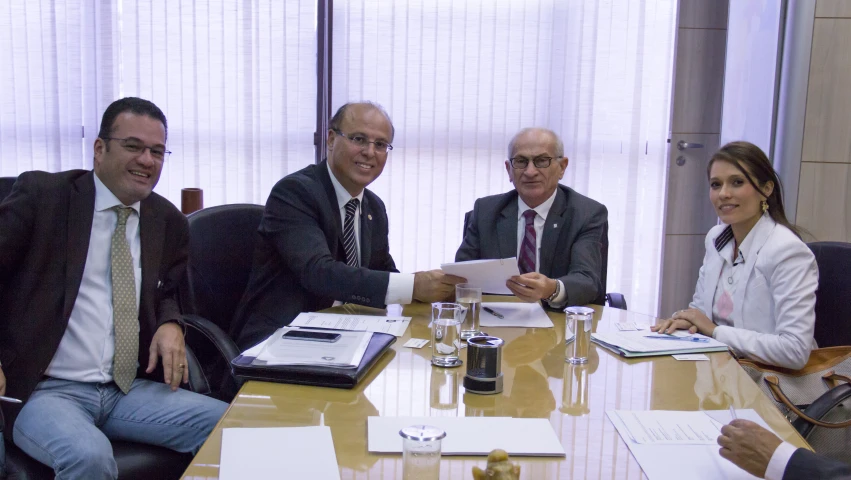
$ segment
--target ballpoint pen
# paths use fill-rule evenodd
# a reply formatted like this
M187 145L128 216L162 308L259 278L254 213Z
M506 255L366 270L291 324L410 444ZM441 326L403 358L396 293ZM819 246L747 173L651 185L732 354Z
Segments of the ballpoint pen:
M20 399L12 398L13 397L0 396L0 401L1 401L18 404L23 403Z
M486 312L491 314L498 318L502 319L506 318L503 315L495 311L488 307L483 307L483 310Z
M684 337L661 335L658 336L651 335L647 336L644 336L644 338L658 339L663 340L671 340L692 342L703 343L708 343L709 341L707 338L693 337L692 336Z
M730 405L729 408L731 415L732 419L734 420L738 418L734 408L733 405Z

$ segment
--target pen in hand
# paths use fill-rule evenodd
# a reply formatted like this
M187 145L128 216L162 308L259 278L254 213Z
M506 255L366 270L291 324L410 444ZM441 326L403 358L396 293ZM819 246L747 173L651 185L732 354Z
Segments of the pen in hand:
M19 404L23 403L20 399L9 397L4 396L0 396L0 401L6 402Z
M498 318L502 319L506 318L503 315L495 311L488 307L483 307L483 310L488 313Z
M732 404L729 407L732 419L734 420L738 418L735 410Z

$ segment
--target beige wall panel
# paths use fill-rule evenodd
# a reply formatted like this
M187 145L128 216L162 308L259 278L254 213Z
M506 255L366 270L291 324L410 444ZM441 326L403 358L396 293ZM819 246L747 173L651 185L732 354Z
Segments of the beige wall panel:
M717 222L717 216L708 198L708 183L706 173L706 168L713 153L718 150L720 138L718 134L672 134L669 158L669 173L666 216L666 234L690 234L704 235ZM703 144L705 148L678 150L676 144L680 141ZM678 165L677 161L681 157L685 160L682 165Z
M814 29L804 134L802 162L836 162L851 163L851 82L851 19L816 19Z
M663 274L664 281L662 287L659 317L667 318L675 311L687 307L693 296L698 274L705 252L704 243L705 235L665 235Z
M799 187L797 215L796 220L797 224L808 230L819 241L836 241L851 242L851 182L851 164L827 163L802 163L801 175Z
M847 0L818 0L816 7L816 17L851 17L851 1Z
M675 62L675 81L672 129L673 133L719 133L722 104L723 76L725 65L726 30L713 30L680 28L678 32L677 51Z
M678 24L679 28L706 28L727 29L728 6L728 2L715 0L680 0Z

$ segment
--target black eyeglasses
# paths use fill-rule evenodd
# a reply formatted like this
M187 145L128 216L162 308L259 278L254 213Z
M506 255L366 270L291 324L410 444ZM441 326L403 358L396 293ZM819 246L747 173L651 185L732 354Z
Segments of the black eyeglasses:
M162 146L155 146L151 147L146 145L139 139L132 137L125 138L103 137L103 140L116 140L127 151L134 154L142 154L146 149L150 150L152 157L157 160L164 161L172 152L167 150Z
M348 140L358 147L364 149L368 148L369 144L373 144L376 151L381 153L385 153L393 149L393 146L389 143L381 140L371 141L365 136L361 134L346 135L338 129L333 129L331 130Z
M514 169L518 169L522 170L527 168L529 164L530 160L524 157L515 157L508 160ZM550 166L553 159L553 157L542 156L540 157L536 157L531 160L535 167L541 169L546 168Z

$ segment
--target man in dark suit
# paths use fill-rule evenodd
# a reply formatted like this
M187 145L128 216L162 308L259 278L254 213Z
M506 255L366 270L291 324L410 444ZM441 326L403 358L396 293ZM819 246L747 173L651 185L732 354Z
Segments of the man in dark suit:
M813 479L828 480L851 479L851 465L827 458L805 449L795 447L785 442L768 430L753 422L741 419L737 419L722 427L717 443L722 447L719 452L721 456L754 476L771 480L808 480Z
M586 304L597 298L602 290L600 275L601 267L601 240L607 220L607 210L602 204L590 199L559 183L568 164L562 141L550 129L526 128L516 134L508 146L509 159L504 163L509 179L516 187L513 191L476 200L470 221L454 260L460 261L517 257L521 275L512 277L505 285L517 296L527 302L543 301L552 308Z
M336 300L380 308L393 303L409 303L413 300L428 302L450 298L454 293L454 285L464 280L444 273L438 270L405 274L399 274L389 251L387 214L382 200L366 187L381 174L392 146L394 129L388 116L380 106L370 103L353 103L342 106L330 120L327 141L327 160L284 177L274 187L268 199L259 229L260 237L249 282L236 314L231 333L241 348L248 348L266 338L278 328L288 324L300 313L331 307Z
M94 147L94 171L76 170L58 173L28 172L21 175L0 210L0 393L24 400L22 405L2 403L6 437L35 459L54 468L57 478L118 478L110 438L153 444L185 452L196 452L226 408L225 403L178 388L181 381L188 382L185 348L176 291L185 274L188 244L188 222L172 204L153 192L168 152L165 147L167 132L165 115L153 103L137 98L125 98L114 102L106 109Z

